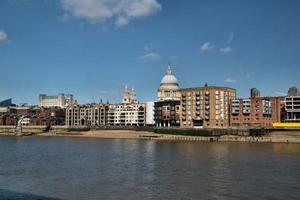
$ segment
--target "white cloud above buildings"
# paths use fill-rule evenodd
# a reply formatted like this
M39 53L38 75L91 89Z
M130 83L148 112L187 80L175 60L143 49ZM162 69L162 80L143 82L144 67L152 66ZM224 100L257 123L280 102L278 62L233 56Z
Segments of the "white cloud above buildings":
M233 79L229 78L225 79L225 82L228 83L236 83L237 81Z
M145 61L155 61L159 59L160 57L160 55L159 54L154 52L149 52L151 53L148 53L140 57L140 59L141 59Z
M225 54L228 53L232 52L234 50L231 46L231 44L233 41L235 37L235 34L232 32L228 32L230 33L225 34L226 42L227 46L219 48L219 50L220 52ZM207 41L208 42L203 43L200 47L201 52L213 50L215 47L211 42Z
M201 45L200 49L203 53L203 51L208 51L213 49L213 45L209 42L205 42L205 43Z
M231 47L227 46L228 47L220 48L220 52L225 53L229 53L233 51L233 49Z
M67 14L77 18L81 18L87 20L92 23L104 23L110 20L113 20L115 25L119 27L127 25L130 21L135 19L144 17L152 15L162 10L161 4L156 0L61 0L61 4L63 9L67 12Z
M2 43L6 41L7 41L7 33L3 30L1 30L0 33L0 43Z
M285 92L277 91L274 92L276 95L285 96L288 94Z

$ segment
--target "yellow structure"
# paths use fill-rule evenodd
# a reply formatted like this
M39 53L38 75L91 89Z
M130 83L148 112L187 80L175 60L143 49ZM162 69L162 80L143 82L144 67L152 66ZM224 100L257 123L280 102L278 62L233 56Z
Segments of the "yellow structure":
M300 128L300 123L273 123L273 125L272 123L273 127L284 128L285 127L289 127L287 128L293 127Z

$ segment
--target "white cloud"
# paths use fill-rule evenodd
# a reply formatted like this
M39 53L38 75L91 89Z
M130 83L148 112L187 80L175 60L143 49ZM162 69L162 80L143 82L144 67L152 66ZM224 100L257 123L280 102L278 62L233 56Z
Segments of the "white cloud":
M125 26L129 23L129 19L125 17L119 16L121 17L118 17L115 23L115 25L121 27L121 26Z
M225 82L228 83L236 83L237 81L233 79L229 78L225 79Z
M213 45L211 44L209 43L211 42L206 42L203 44L202 45L200 48L201 51L205 51L212 50L213 49Z
M140 57L142 59L145 61L155 61L159 59L160 57L160 55L154 52L149 52L151 53L148 53Z
M5 31L1 30L0 33L0 43L5 42L7 39L7 33Z
M124 26L128 24L130 20L137 18L145 17L154 14L162 9L161 4L156 0L61 0L62 7L66 12L72 16L85 19L93 23L103 23L113 19L116 26Z
M277 91L275 91L275 94L282 96L286 96L287 94L288 93Z
M233 51L233 49L232 48L228 46L229 47L220 48L220 52L225 53L229 53Z

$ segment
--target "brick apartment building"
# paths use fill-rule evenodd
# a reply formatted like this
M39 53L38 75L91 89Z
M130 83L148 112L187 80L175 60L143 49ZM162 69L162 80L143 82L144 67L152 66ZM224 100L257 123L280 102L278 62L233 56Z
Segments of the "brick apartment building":
M180 125L181 128L202 128L224 128L229 127L229 105L232 99L235 99L236 95L236 90L232 88L224 87L212 86L208 86L206 83L205 86L201 87L181 89L181 99L180 104L181 110L180 115L181 113L180 120L181 120Z
M272 127L272 123L281 121L281 113L282 107L283 97L252 97L254 98L242 99L236 99L231 101L230 110L230 126L235 127Z
M19 118L22 116L26 116L27 122L28 120L28 125L64 125L65 123L65 109L59 108L49 108L33 107L29 107L25 106L27 107L3 107L1 108L0 117L0 125L5 125L16 126Z

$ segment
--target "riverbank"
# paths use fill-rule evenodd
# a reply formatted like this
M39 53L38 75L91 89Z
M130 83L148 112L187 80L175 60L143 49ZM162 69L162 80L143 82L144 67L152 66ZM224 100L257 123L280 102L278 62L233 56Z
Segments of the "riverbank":
M103 127L95 129L85 127L75 128L63 126L52 126L50 130L45 126L22 127L21 134L17 134L15 126L2 126L0 129L0 136L28 136L32 135L50 137L50 136L67 137L82 137L105 138L132 139L166 140L191 141L229 142L261 142L284 143L296 143L300 144L300 130L284 129L283 130L277 129L200 129L189 129L167 128L143 127Z
M289 143L300 144L300 131L275 131L267 135L263 136L243 136L233 135L211 136L190 136L182 135L162 134L144 131L124 130L92 130L94 131L62 132L52 132L36 134L39 136L48 137L58 136L56 137L75 137L98 138L131 139L155 140L168 141L168 140L173 141L195 141L218 142L252 142L275 143Z

